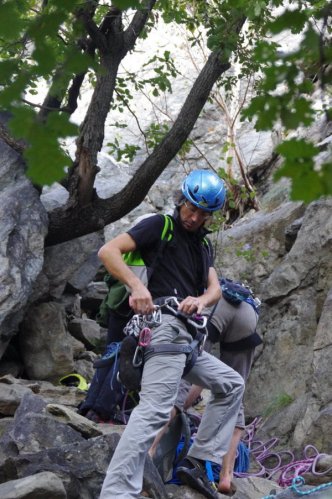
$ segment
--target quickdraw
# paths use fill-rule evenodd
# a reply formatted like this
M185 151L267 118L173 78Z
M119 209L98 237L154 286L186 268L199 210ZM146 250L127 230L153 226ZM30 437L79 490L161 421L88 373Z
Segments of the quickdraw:
M162 316L161 311L159 306L152 314L146 315L139 314L135 314L127 324L124 329L124 334L128 336L132 335L136 337L139 337L141 331L145 328L152 328L157 326L161 324L162 320Z
M138 345L135 352L133 360L133 366L135 367L139 367L143 364L144 356L144 348L150 345L151 340L152 336L152 332L150 328L149 327L145 327L139 332L138 341Z

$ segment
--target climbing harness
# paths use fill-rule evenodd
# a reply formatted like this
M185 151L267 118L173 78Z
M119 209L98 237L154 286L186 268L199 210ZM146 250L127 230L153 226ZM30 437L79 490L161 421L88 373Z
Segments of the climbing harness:
M164 313L173 315L182 321L186 326L187 330L193 338L192 342L190 344L166 343L151 345L145 348L144 356L145 360L149 358L153 355L166 354L186 354L186 362L183 375L186 375L194 365L198 356L202 354L207 335L206 327L207 321L207 317L195 313L192 315L188 315L178 310L179 304L177 297L168 297L163 299L162 303L157 304L163 311Z
M202 353L207 336L206 331L207 317L199 314L188 315L178 310L180 303L177 297L171 296L162 299L162 301L158 300L154 311L150 314L146 315L142 314L135 314L125 327L124 332L126 336L134 336L137 340L137 346L133 358L133 366L136 368L142 366L145 359L157 354L180 354L182 353L187 355L187 360L185 373L187 373L193 365L198 355ZM152 328L159 326L162 322L162 312L169 313L180 319L185 323L193 337L193 341L189 344L166 343L154 345L150 345L152 336Z

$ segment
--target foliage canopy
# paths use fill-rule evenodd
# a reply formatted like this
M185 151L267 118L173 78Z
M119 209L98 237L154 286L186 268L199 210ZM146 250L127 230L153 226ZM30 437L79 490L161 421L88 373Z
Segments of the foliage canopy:
M28 166L27 173L36 184L45 185L61 179L73 197L78 191L77 202L81 206L92 201L94 180L97 170L97 154L103 144L105 120L110 110L128 107L132 98L132 89L148 89L152 97L172 90L172 82L178 71L169 51L151 57L146 66L153 66L154 75L142 78L129 71L125 77L118 75L118 67L124 56L134 49L137 37L146 38L158 22L158 15L166 22L174 22L183 25L193 46L202 44L218 57L219 63L224 65L216 77L217 85L230 94L237 79L247 79L258 73L255 96L242 112L242 119L253 120L256 130L271 130L275 127L281 127L284 140L276 150L284 159L283 165L276 174L276 179L285 176L292 178L292 198L309 201L332 193L332 157L323 163L316 160L321 150L307 139L297 136L298 127L310 127L318 113L325 114L327 121L331 119L330 97L332 72L331 23L332 4L324 0L288 1L286 8L281 0L191 0L100 0L4 0L0 6L0 109L11 112L10 128L14 136L26 143L24 154ZM71 122L71 115L75 110L83 81L89 81L95 90L90 109L79 128ZM171 132L169 124L152 124L144 134L147 154L157 149ZM136 143L122 145L115 141L109 144L110 150L118 160L132 160L139 149ZM281 52L276 39L288 32L298 35L298 45L291 53ZM77 149L74 163L62 147L62 140L69 136L76 137ZM47 94L42 105L33 104L29 99L41 84L47 86ZM107 91L106 103L97 121L93 109L106 87ZM191 141L184 134L177 149L184 155L191 148ZM224 72L231 62L241 67L236 77ZM77 165L79 180L71 178ZM82 181L83 171L89 171L88 180ZM321 108L314 107L320 93ZM251 191L248 199L255 197Z

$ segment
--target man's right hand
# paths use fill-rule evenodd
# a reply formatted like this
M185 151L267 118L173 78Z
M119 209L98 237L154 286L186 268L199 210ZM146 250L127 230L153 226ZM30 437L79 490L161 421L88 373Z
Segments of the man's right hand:
M129 298L129 304L136 314L137 313L147 315L151 314L155 309L154 303L153 303L151 294L147 288L139 281L135 286L130 289L132 289L131 294Z

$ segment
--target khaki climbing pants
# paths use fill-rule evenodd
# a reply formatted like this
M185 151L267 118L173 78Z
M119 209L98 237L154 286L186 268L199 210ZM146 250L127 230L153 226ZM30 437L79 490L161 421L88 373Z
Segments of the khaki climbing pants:
M117 446L107 471L101 491L100 499L136 499L142 488L144 466L146 455L158 432L168 420L177 395L186 359L185 354L163 354L153 356L146 361L143 372L139 404L133 411L123 434ZM196 363L186 377L189 382L211 390L211 396L204 413L197 434L188 454L196 458L221 463L223 455L227 452L236 421L244 389L244 381L239 374L210 354L204 352L197 359ZM182 321L171 315L163 315L162 324L153 330L152 343L190 343L192 338Z

